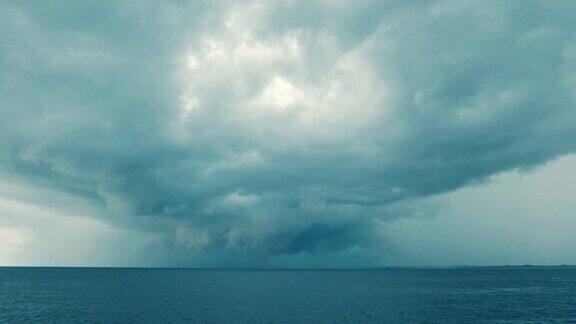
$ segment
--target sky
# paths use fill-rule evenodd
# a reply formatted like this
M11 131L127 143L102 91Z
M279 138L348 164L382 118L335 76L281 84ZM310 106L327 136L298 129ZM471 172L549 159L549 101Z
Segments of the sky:
M247 267L321 267L493 265L518 264L576 264L576 198L576 17L576 1L517 0L503 1L355 1L351 0L191 1L24 1L9 0L0 2L0 265Z

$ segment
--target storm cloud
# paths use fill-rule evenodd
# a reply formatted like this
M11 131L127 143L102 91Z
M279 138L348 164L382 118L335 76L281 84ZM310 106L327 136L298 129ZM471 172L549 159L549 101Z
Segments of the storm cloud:
M529 169L576 150L576 3L569 1L340 1L48 1L2 1L0 14L0 171L30 183L78 196L99 207L92 216L112 226L154 232L161 238L155 243L178 251L179 255L241 253L250 257L367 254L386 249L386 238L380 229L393 219L417 216L419 200L476 184L504 171Z

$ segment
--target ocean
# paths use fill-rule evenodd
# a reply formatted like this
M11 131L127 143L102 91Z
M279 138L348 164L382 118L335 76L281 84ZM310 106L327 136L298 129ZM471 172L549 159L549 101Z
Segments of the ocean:
M86 268L36 268L2 267L0 271L0 322L115 323L170 323L187 322L242 323L410 323L418 322L431 323L449 322L474 323L576 322L576 267L485 267L420 269L412 268L361 269L353 270L282 270L182 269Z

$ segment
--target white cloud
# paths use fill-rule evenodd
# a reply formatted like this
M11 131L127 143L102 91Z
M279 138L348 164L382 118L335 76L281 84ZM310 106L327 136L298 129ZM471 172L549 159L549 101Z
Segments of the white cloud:
M6 35L0 55L0 84L7 86L0 98L0 171L22 181L23 196L14 198L27 206L43 206L40 215L63 208L72 216L66 223L96 221L99 237L130 229L157 261L226 260L310 260L317 255L344 262L353 254L370 261L389 246L378 229L392 220L430 214L433 207L420 208L421 201L488 180L494 175L515 169L528 169L576 150L575 78L574 29L570 3L497 2L311 1L192 2L188 4L140 2L118 6L103 2L83 3L55 1L29 7L26 3L0 4L0 30ZM43 186L64 196L55 200L25 193L28 187ZM14 221L11 228L21 228L23 221ZM13 198L12 188L3 193Z

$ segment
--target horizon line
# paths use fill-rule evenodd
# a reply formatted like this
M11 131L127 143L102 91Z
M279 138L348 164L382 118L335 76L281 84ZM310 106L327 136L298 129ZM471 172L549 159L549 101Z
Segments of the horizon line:
M114 269L123 270L121 269L166 270L391 270L412 269L416 270L437 269L451 269L474 268L545 268L576 267L576 264L562 264L552 265L530 264L512 265L459 265L437 266L430 265L424 266L383 266L361 267L199 267L177 266L64 266L60 265L50 266L28 265L0 265L0 268L17 268L60 269Z

